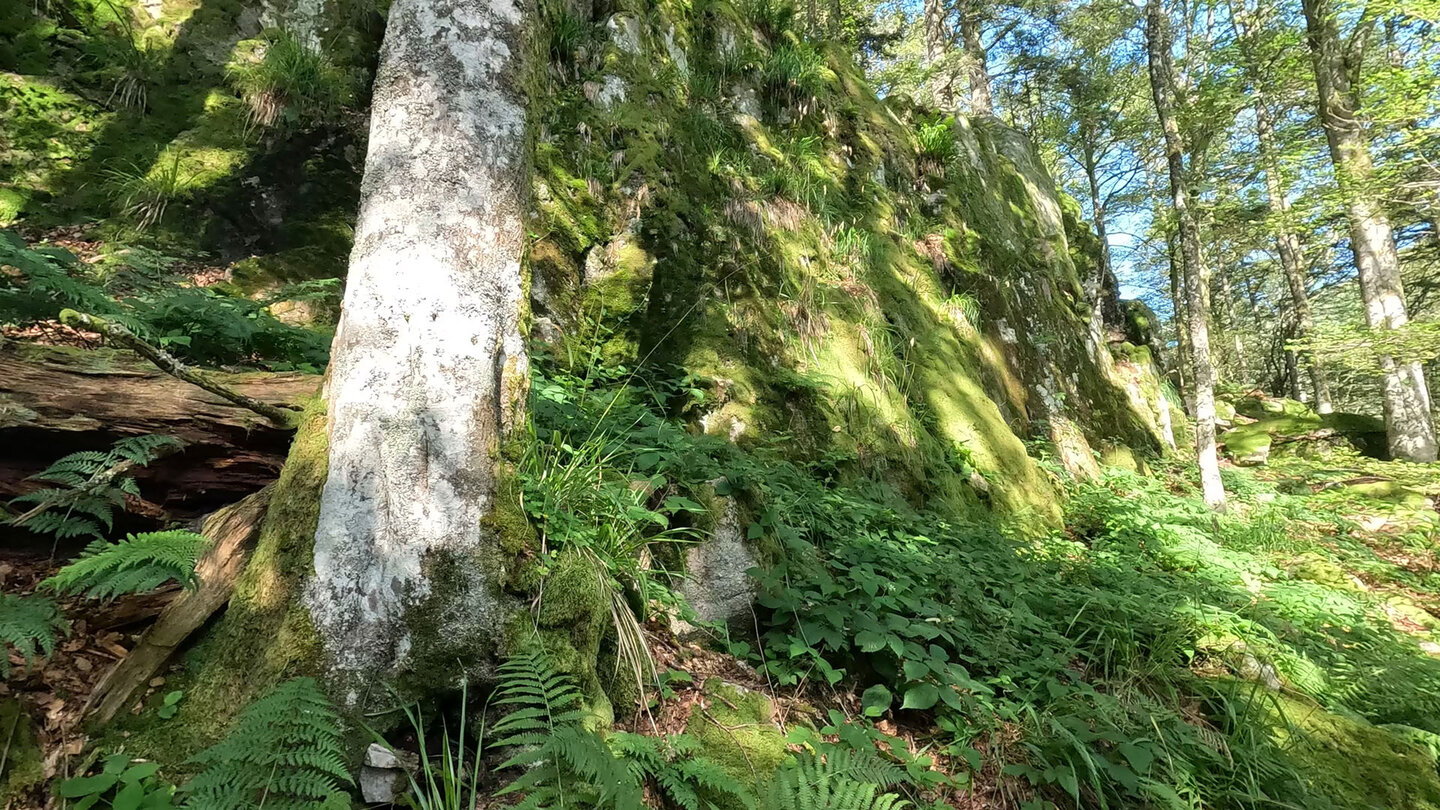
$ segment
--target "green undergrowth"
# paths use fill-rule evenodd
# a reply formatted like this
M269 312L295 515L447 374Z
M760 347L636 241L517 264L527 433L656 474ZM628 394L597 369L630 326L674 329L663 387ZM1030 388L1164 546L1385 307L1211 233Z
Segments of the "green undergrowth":
M911 504L882 471L863 476L832 462L796 462L782 440L745 447L686 429L673 403L698 395L641 374L593 369L587 379L566 375L542 359L532 410L536 428L573 446L599 441L615 473L645 481L651 507L678 497L698 502L711 490L746 504L746 535L761 554L758 635L731 631L728 650L745 657L777 687L824 700L834 689L864 691L869 716L893 718L963 765L953 778L976 780L996 741L1018 729L1021 742L1001 750L1006 779L1059 806L1304 807L1432 807L1440 787L1431 760L1397 728L1435 732L1440 700L1440 661L1433 657L1440 622L1426 610L1436 592L1425 563L1407 571L1391 548L1398 538L1367 531L1348 511L1395 509L1362 493L1314 492L1295 483L1300 473L1331 474L1297 459L1285 473L1226 469L1233 510L1220 516L1207 510L1182 464L1156 464L1151 476L1109 467L1095 482L1067 481L1065 530L1046 534ZM1406 480L1429 472L1370 461Z
M278 305L312 306L318 311L335 305L340 287L335 278L283 285L257 301L223 285L200 287L182 281L179 259L140 246L122 247L111 245L86 263L65 249L46 245L28 245L12 232L0 230L0 266L8 270L0 279L0 324L22 328L54 324L63 309L73 309L119 323L146 341L188 361L204 365L261 364L277 369L299 369L317 373L327 363L331 333L322 320L318 325L299 325L283 322L273 314Z
M150 6L131 0L56 0L44 3L10 3L0 15L0 221L42 230L84 224L89 239L132 242L181 254L209 251L230 262L249 259L254 268L303 269L305 279L337 276L343 271L358 194L360 155L352 144L362 122L354 115L378 45L380 15L375 5L363 1L326 3L320 45L303 44L286 30L284 4L264 6L271 29L262 29L260 4L245 0L170 0ZM269 284L293 280L282 272L264 279ZM293 251L306 251L303 263L282 258Z

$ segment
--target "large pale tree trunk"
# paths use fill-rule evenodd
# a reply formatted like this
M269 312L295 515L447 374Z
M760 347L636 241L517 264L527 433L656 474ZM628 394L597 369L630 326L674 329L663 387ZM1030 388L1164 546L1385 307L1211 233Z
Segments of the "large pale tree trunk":
M987 56L982 39L982 25L981 0L960 0L959 24L966 71L971 113L977 115L993 115L993 106L987 62Z
M1191 351L1195 405L1197 458L1205 502L1214 509L1224 509L1225 494L1219 472L1216 447L1214 374L1210 353L1208 325L1209 316L1197 223L1189 207L1189 195L1183 160L1184 146L1176 119L1172 95L1173 77L1167 21L1158 0L1149 0L1147 7L1147 39L1152 94L1164 136L1174 212L1176 217L1185 279L1187 329Z
M1359 106L1341 44L1336 13L1329 0L1304 0L1303 5L1316 79L1320 118L1325 130L1334 170L1349 220L1352 250L1369 327L1375 330L1393 330L1404 326L1408 319L1391 224L1373 188L1374 172L1359 114ZM1399 362L1385 355L1379 358L1383 376L1384 413L1389 451L1395 458L1431 463L1437 459L1437 441L1431 417L1428 389L1420 364Z
M394 0L374 87L370 138L346 296L334 346L327 397L330 424L329 463L315 539L314 574L304 599L339 683L358 683L364 675L413 673L424 662L480 663L498 647L508 613L498 592L495 538L485 524L496 493L498 443L521 418L528 371L520 327L526 298L521 269L528 178L523 63L526 12L517 0Z

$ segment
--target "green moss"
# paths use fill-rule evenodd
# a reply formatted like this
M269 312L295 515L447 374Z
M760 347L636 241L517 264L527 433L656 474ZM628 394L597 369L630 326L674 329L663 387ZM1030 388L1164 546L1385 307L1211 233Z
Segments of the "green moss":
M19 698L11 697L0 701L0 738L3 738L4 767L0 774L0 804L8 807L27 792L45 782L44 755L38 743L32 721Z
M1414 509L1425 509L1432 503L1426 494L1412 488L1404 486L1394 481L1382 480L1380 481L1368 481L1349 484L1345 487L1346 491L1367 499L1386 502Z
M740 783L758 786L764 785L787 757L786 736L775 720L773 703L763 693L748 690L714 679L705 682L703 708L697 707L687 722L686 732L701 744L701 755L713 761Z
M1101 463L1105 466L1118 467L1142 474L1147 473L1148 467L1143 458L1137 455L1132 448L1122 445L1105 446L1101 452Z
M1352 574L1324 555L1311 551L1300 556L1290 567L1289 572L1293 577L1329 587L1358 592L1364 590L1363 586L1357 582Z
M1259 422L1229 429L1219 437L1219 442L1223 445L1226 454L1241 464L1260 464L1267 458L1272 446L1273 435Z
M0 187L0 226L9 225L22 214L29 199L30 194L12 188Z
M314 674L320 670L320 643L299 595L304 580L313 569L313 545L328 462L327 421L323 403L316 397L305 411L283 470L272 491L256 548L239 580L223 618L184 659L185 671L174 685L187 694L175 719L159 722L148 716L141 717L128 742L130 749L168 763L182 763L199 750L219 739L242 709L280 681L300 674Z
M1298 419L1319 418L1312 409L1304 403L1295 400L1252 395L1247 395L1234 400L1235 410L1241 414L1256 419L1265 419L1280 416L1284 416Z
M541 585L538 611L521 624L513 625L507 645L511 650L537 639L559 669L573 675L585 695L587 707L606 726L613 718L612 704L599 676L598 663L601 657L601 645L610 622L610 599L609 586L591 559L577 552L567 551L561 553Z
M1436 771L1432 754L1407 738L1369 724L1362 719L1330 713L1280 692L1266 697L1268 710L1276 722L1274 735L1295 764L1297 774L1318 794L1329 797L1336 808L1347 810L1434 810L1440 807L1440 777Z

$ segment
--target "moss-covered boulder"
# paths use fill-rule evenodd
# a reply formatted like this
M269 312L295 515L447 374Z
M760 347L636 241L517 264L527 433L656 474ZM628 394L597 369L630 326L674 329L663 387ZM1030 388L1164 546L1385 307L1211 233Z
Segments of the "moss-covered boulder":
M1273 723L1272 735L1295 765L1295 771L1317 794L1332 798L1333 807L1353 810L1440 810L1440 780L1432 751L1409 734L1400 734L1370 724L1355 715L1335 713L1283 693L1267 695L1263 711L1271 716Z
M702 704L691 714L685 731L701 743L703 755L716 763L739 782L746 785L761 785L779 768L787 755L786 733L776 720L772 701L765 694L716 679L705 682Z
M1105 345L1090 335L1086 280L1095 276L1100 246L1022 135L996 121L941 117L899 98L879 98L847 52L807 40L794 41L750 18L743 6L643 3L580 12L595 17L576 41L563 43L565 71L551 70L538 80L534 243L530 255L538 329L558 357L598 358L704 389L703 403L687 411L698 429L746 445L785 435L787 453L797 460L848 457L841 476L881 476L912 502L1053 525L1059 517L1055 484L1027 451L1026 441L1044 443L1076 475L1093 474L1097 448L1126 446L1145 456L1168 444L1151 390L1133 396ZM810 66L804 74L777 80L797 61Z
M1257 411L1254 404L1262 400L1244 399L1237 407L1266 415L1251 422L1235 426L1221 434L1219 440L1228 456L1239 465L1263 465L1273 453L1288 454L1304 457L1320 457L1337 448L1351 448L1367 456L1382 458L1385 453L1385 436L1383 423L1372 417L1357 414L1335 413L1320 416L1294 400L1265 400L1275 412Z

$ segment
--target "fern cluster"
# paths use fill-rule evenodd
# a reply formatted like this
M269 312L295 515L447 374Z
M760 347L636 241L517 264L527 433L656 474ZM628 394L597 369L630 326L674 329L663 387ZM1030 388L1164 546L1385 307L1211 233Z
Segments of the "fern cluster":
M185 787L189 796L184 807L200 810L328 810L350 807L344 787L353 784L346 766L339 719L313 679L299 678L284 683L247 708L224 740L196 756L194 761L206 767Z
M68 624L57 605L52 601L42 597L0 593L0 646L0 678L7 678L11 672L10 653L12 649L20 653L28 666L36 660L47 656L53 651L58 636L68 631Z
M112 543L101 539L91 543L79 557L42 583L42 587L58 592L107 599L130 593L144 593L174 579L189 589L197 584L195 569L198 558L207 541L203 536L184 530L163 531L129 535L123 540Z
M899 776L899 770L876 757L855 755L843 750L833 750L823 758L806 755L780 769L771 780L761 805L762 810L902 810L911 804L894 793L881 793L883 789L896 782Z
M701 743L685 734L667 737L651 737L629 733L615 733L608 738L609 743L629 764L637 779L652 781L674 805L685 810L718 810L732 807L755 808L755 797L716 763L703 756Z
M537 650L518 653L500 667L501 682L493 701L496 705L513 707L491 730L498 737L490 747L507 749L511 754L499 768L522 768L524 772L495 795L500 796L516 794L524 797L515 807L536 810L569 805L636 810L644 807L637 780L625 764L614 756L597 734L582 727L581 693L568 676L555 671L545 654Z
M106 531L113 528L115 509L124 507L126 496L139 497L139 490L133 478L126 473L133 467L144 466L163 454L183 446L179 440L169 436L143 435L121 439L107 451L82 451L66 455L29 479L52 485L14 498L9 507L20 514L10 519L11 524L60 539L88 536L98 539L103 537L102 526Z
M41 247L30 248L12 231L0 231L0 266L14 268L19 274L0 273L0 323L29 323L56 317L61 308L70 308L114 318L119 314L116 302L102 289L70 274L67 270L77 265L75 257L63 248Z

